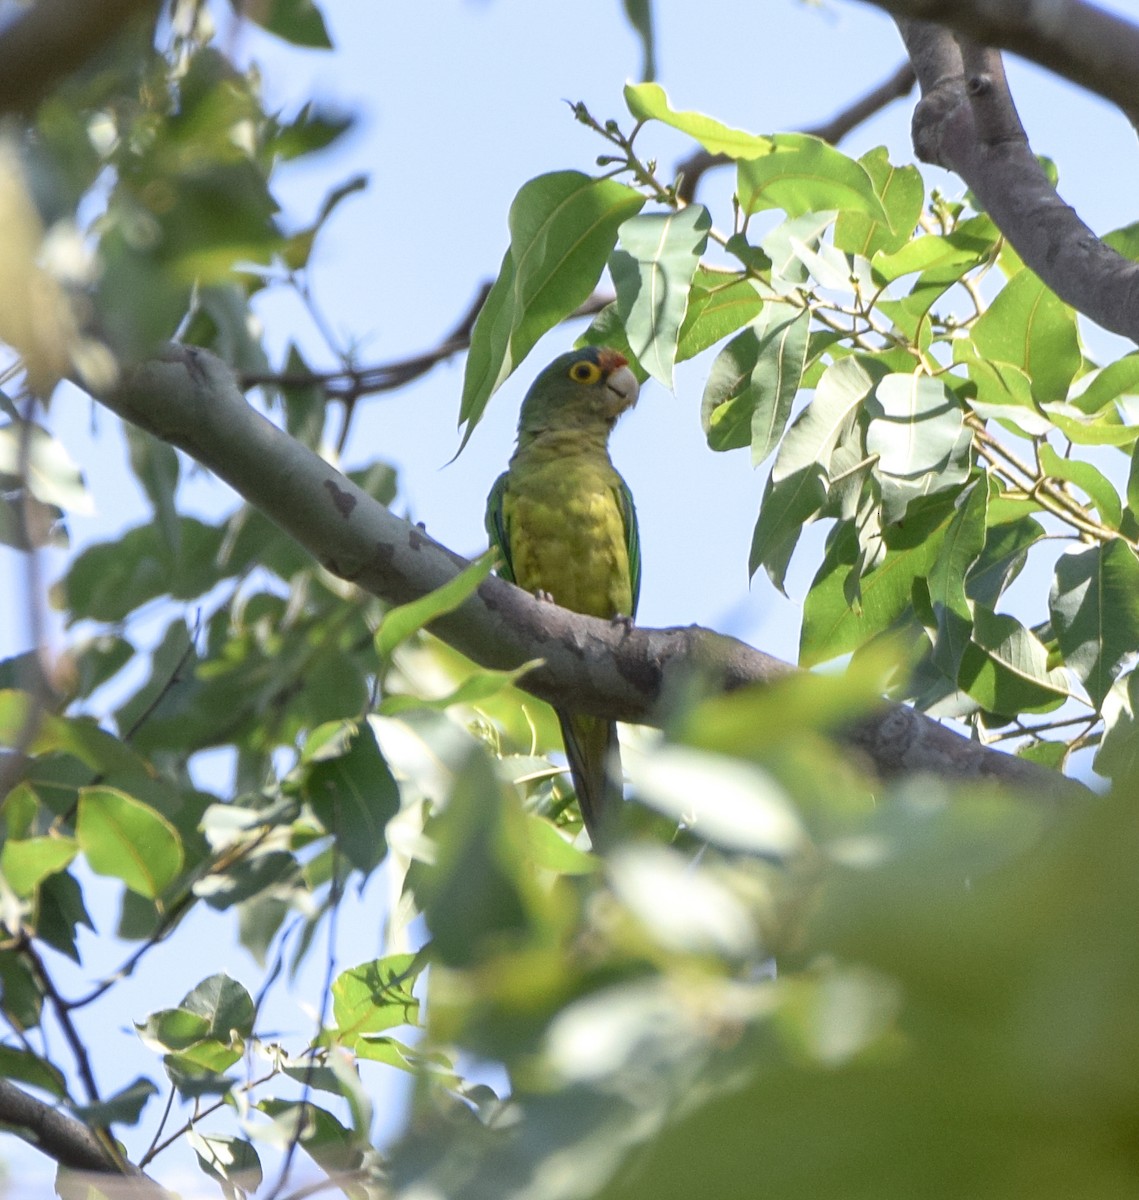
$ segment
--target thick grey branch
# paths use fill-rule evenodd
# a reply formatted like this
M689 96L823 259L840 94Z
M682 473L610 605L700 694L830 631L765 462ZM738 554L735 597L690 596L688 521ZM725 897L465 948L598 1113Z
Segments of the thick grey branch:
M149 10L157 14L160 7L158 0L40 0L0 32L0 112L27 111L59 80L92 58L136 13Z
M919 158L953 170L973 189L981 204L1027 265L1061 298L1105 328L1139 342L1139 266L1105 245L1057 194L1028 143L1008 89L998 54L964 37L960 43L948 29L922 21L901 19L897 21L923 92L913 116L913 142Z
M91 1180L92 1188L102 1195L140 1200L170 1200L171 1195L138 1169L128 1164L125 1169L116 1162L91 1129L77 1120L28 1094L7 1080L0 1079L0 1127L15 1134L38 1149L68 1171L85 1173L99 1178ZM87 1190L76 1185L74 1194ZM119 1176L115 1182L110 1182L107 1176Z
M173 346L163 358L136 369L104 403L123 417L184 450L229 484L311 552L329 570L389 602L402 603L420 597L451 579L467 562L385 508L249 406L224 362L201 350ZM434 633L485 667L511 669L538 658L545 661L526 675L521 686L545 700L620 720L650 724L661 719L661 698L695 682L701 686L728 689L772 683L795 668L738 641L696 626L673 629L630 629L543 603L503 580L489 577L462 607L432 624ZM1073 786L1060 775L973 743L910 709L886 705L843 735L886 775L926 769L949 778L998 778L1055 796Z
M1081 0L866 0L898 18L910 18L938 24L965 34L978 43L1008 49L1117 104L1134 124L1139 124L1139 25Z

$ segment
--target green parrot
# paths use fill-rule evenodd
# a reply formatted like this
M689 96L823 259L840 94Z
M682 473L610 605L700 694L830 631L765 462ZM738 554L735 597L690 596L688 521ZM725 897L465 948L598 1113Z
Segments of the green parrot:
M630 490L611 463L607 441L620 415L636 403L640 387L624 356L609 348L587 347L560 355L538 375L522 403L516 448L507 471L496 480L488 499L486 526L490 540L504 561L498 573L517 585L569 609L600 618L632 618L636 613L640 582L640 556L637 520ZM603 847L617 820L622 793L616 724L606 719L557 710L566 752L583 820L595 850Z

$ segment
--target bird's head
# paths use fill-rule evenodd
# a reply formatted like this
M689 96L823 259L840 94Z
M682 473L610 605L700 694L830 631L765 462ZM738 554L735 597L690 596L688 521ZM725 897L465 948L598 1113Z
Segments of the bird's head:
M601 421L611 429L621 414L635 404L639 393L639 385L624 356L614 350L603 347L584 347L559 356L539 373L523 401L519 425L519 433L535 433L551 427L564 427Z

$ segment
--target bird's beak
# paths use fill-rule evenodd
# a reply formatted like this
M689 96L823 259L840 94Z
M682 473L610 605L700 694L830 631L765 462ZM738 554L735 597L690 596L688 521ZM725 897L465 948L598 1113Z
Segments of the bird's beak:
M615 417L632 407L637 401L639 393L639 385L635 375L629 367L623 365L609 373L605 380L608 405L611 415Z

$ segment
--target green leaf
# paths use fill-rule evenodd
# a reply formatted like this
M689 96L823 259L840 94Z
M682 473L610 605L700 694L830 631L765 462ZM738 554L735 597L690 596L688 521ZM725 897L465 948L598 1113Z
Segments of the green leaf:
M702 205L690 205L676 212L633 216L619 230L619 247L610 257L610 271L617 293L617 310L636 358L647 372L671 390L680 331L685 316L692 280L707 243L712 218Z
M43 836L28 838L24 840L6 840L0 850L0 872L16 895L23 897L32 895L43 880L65 869L75 856L79 848L72 838Z
M1070 441L1079 445L1104 445L1120 447L1129 447L1139 440L1139 425L1113 406L1092 415L1085 414L1077 405L1067 402L1043 403L1043 410L1052 423Z
M643 57L641 75L643 81L652 81L656 75L652 0L623 0L623 5L628 21L641 40Z
M418 599L392 609L386 613L375 638L376 653L382 658L387 658L396 647L437 618L458 609L490 574L496 563L496 553L492 550L483 554L447 583Z
M810 212L855 211L889 227L889 217L875 191L874 183L864 167L821 139L809 135L788 133L774 135L772 152L761 157L744 160L738 164L737 192L742 210L749 215L770 208L780 208L791 218Z
M23 478L32 496L41 503L82 515L93 515L94 502L85 485L82 474L64 446L40 425L30 425L25 435L19 426L13 423L0 427L0 486L0 490L9 490L4 476L9 476L12 487L20 477L22 442L26 438L26 470Z
M1088 415L1097 414L1122 396L1139 396L1139 353L1130 353L1091 374L1084 382L1088 383L1079 394L1071 398L1071 403Z
M896 167L890 164L886 147L876 147L858 160L869 176L889 221L877 221L863 213L849 210L841 211L835 225L834 244L845 251L871 258L878 253L891 253L908 244L921 214L924 201L924 186L918 169L911 165Z
M149 601L165 594L180 599L194 599L207 592L224 574L218 562L224 535L221 529L185 515L176 524L173 543L168 542L157 524L151 522L128 531L114 541L91 545L74 560L54 596L55 602L67 611L69 623L88 618L114 623L123 621L133 611Z
M464 377L459 423L465 422L464 446L492 394L522 361L539 337L564 319L587 299L601 275L621 225L643 207L644 197L636 190L611 179L597 179L570 170L540 176L523 185L510 208L511 245L475 324Z
M723 154L733 159L757 157L769 153L773 144L771 139L735 130L704 114L692 111L676 111L670 107L665 90L658 84L649 82L638 84L627 84L623 92L630 112L638 121L657 120L690 136L712 154Z
M1042 471L1049 477L1073 483L1087 494L1104 524L1117 531L1122 521L1122 502L1113 484L1095 467L1089 463L1061 457L1046 441L1039 446L1039 460Z
M424 832L436 846L433 863L414 863L408 879L417 903L426 920L439 961L449 966L471 966L491 952L527 944L527 938L537 935L539 919L550 911L552 898L538 888L525 857L526 821L513 788L505 789L481 747L470 752L465 765L456 778L444 809L429 821Z
M182 999L179 1009L202 1016L207 1022L205 1037L229 1043L235 1037L246 1038L252 1035L256 1012L252 997L242 985L223 973L218 973L202 981Z
M25 957L11 949L0 948L0 1004L9 1023L25 1030L34 1028L39 1025L43 999L40 986Z
M701 404L701 420L711 449L726 450L751 445L753 466L758 466L775 448L783 434L801 379L807 351L810 317L808 310L786 312L781 306L769 305L753 325L734 338L718 355L711 368Z
M881 562L859 578L859 605L853 608L848 600L849 576L858 560L858 536L850 526L833 538L804 602L799 661L802 666L812 666L850 652L895 626L910 609L913 582L928 577L940 552L943 539L955 510L941 496L908 511L904 521L884 526L886 553Z
M336 1025L336 1039L350 1048L361 1034L378 1032L402 1025L415 1025L418 1019L419 1003L410 990L427 961L420 956L409 954L395 954L341 972L332 984L333 1015Z
M933 660L949 680L956 680L970 642L973 627L974 609L966 590L966 580L969 572L980 556L985 544L989 497L989 482L987 476L980 476L957 500L957 510L947 529L935 562L927 577L929 595L937 620L937 630L933 653Z
M963 415L959 404L941 380L922 375L897 373L884 376L877 384L866 405L870 419L865 438L866 453L878 456L879 468L883 473L903 479L917 481L932 473L942 474L953 456L962 434Z
M274 1099L259 1101L256 1107L274 1119L288 1141L296 1140L317 1165L333 1179L343 1177L348 1187L350 1173L359 1167L363 1156L362 1139L346 1127L332 1114L309 1101L303 1103Z
M99 1103L74 1107L75 1116L91 1125L105 1127L114 1124L137 1125L147 1102L159 1090L149 1078L140 1076L131 1084Z
M826 502L825 472L818 464L812 463L776 481L773 474L768 480L754 532L749 558L749 575L753 575L760 566L764 567L774 585L785 594L784 581L787 567L803 527L819 515Z
M1023 368L1006 363L991 361L979 355L968 339L960 338L953 342L954 362L965 362L976 393L964 400L977 415L986 420L995 419L1007 428L1027 437L1045 436L1052 430L1052 422L1038 408L1032 396L1031 381Z
M1139 648L1139 561L1129 546L1116 538L1105 544L1071 548L1058 558L1049 603L1052 626L1066 664L1083 683L1097 708L1101 707L1125 659Z
M249 17L271 33L294 45L319 49L331 49L332 45L325 26L322 14L312 0L261 0L261 3L234 5L242 15Z
M441 711L456 705L480 706L497 697L506 695L509 703L509 693L518 680L541 664L544 660L534 659L512 670L485 670L472 672L452 691L443 696L431 699L409 694L390 693L380 702L379 711L383 716L393 716L403 712L426 708Z
M1049 669L1047 648L1013 616L993 613L978 604L974 609L972 639L962 656L957 676L957 684L987 711L1010 718L1022 712L1049 710L1063 703L1070 695L1063 671Z
M207 1036L210 1028L209 1017L180 1008L165 1009L149 1014L142 1024L135 1025L143 1041L159 1049L180 1051L201 1041Z
M1023 268L1006 285L974 325L971 333L972 341L982 357L1009 363L1024 370L1031 381L1033 395L1039 403L1063 400L1082 359L1073 311L1041 282L1031 270Z
M132 891L151 900L159 897L180 873L183 863L182 843L174 826L153 808L116 789L108 787L80 788L76 829L77 840L93 872L119 879Z
M732 852L754 854L772 861L788 860L807 847L807 836L788 798L774 778L759 767L728 756L686 746L665 745L656 748L652 754L639 757L631 765L629 774L639 800L692 830L699 839Z
M83 892L71 874L64 872L49 876L40 884L36 925L37 936L45 943L78 963L81 959L76 944L76 930L80 924L93 931L94 925L83 903Z
M679 335L676 358L678 362L690 359L750 322L761 313L762 302L754 284L748 279L734 272L718 271L701 266L697 269L688 298L688 305Z
M0 1045L0 1078L11 1081L20 1081L42 1090L62 1101L67 1095L67 1083L65 1077L54 1065L30 1051L6 1045Z
M383 860L387 851L385 829L388 821L400 810L399 789L368 723L342 722L320 727L308 736L302 760L310 766L304 777L304 793L326 830L335 836L340 851L354 867L366 876Z
M809 465L828 466L833 450L853 421L863 403L873 390L877 381L885 372L878 365L858 357L850 356L839 360L826 368L817 386L814 398L797 418L785 436L772 469L772 479L778 482Z
M204 1173L225 1184L231 1184L242 1190L242 1194L254 1193L263 1181L263 1173L259 1157L253 1145L247 1140L231 1136L203 1133L195 1128L188 1132L187 1141L194 1150L200 1166Z

